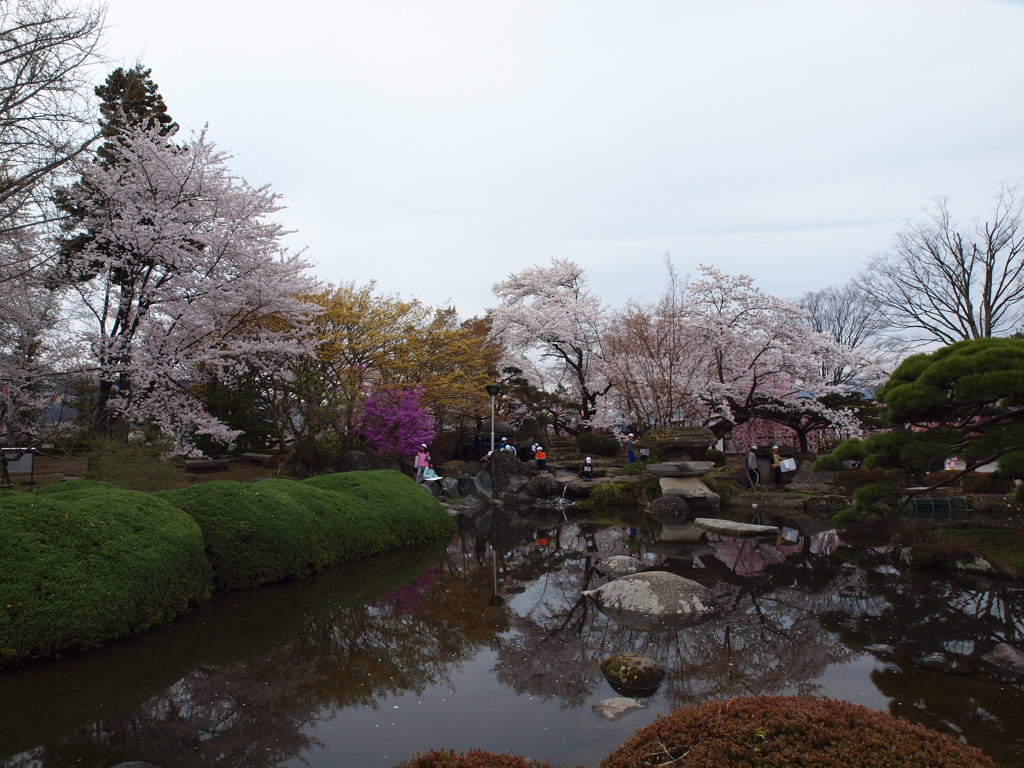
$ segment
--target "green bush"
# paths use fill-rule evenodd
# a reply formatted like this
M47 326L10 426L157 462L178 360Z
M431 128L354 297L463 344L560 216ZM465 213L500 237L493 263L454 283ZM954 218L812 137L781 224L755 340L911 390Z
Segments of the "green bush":
M579 451L584 454L609 457L614 457L622 454L622 446L614 436L590 432L583 432L577 436L576 441Z
M79 481L46 487L33 494L0 494L0 610L0 665L88 649L169 621L210 597L212 572L203 554L202 532L192 519L168 503L150 495L93 481Z
M719 477L714 475L705 475L702 479L705 485L713 492L719 495L720 499L720 508L725 509L730 503L734 494L738 490L738 486L723 477Z
M849 492L862 486L874 483L889 483L900 488L905 487L905 481L902 474L896 471L876 469L857 468L859 469L847 469L836 471L833 476L833 483L836 488Z
M832 518L833 523L839 528L849 523L864 522L868 517L868 513L862 509L851 507L838 511Z
M143 443L128 442L107 438L97 438L91 441L86 457L86 478L108 482L131 490L148 491L169 489L182 485L182 476L179 470L167 461L161 446Z
M977 749L960 743L951 737L895 717L847 702L795 697L751 697L712 702L694 708L678 709L637 731L624 744L603 759L598 768L639 768L645 766L684 765L688 768L709 768L754 766L768 768L995 768L995 763Z
M721 467L725 465L726 461L726 454L723 452L715 448L708 448L705 452L703 458L704 461L712 461L716 467Z
M310 576L334 563L369 556L436 539L454 532L454 522L439 503L408 477L391 469L320 476L301 482L279 479L250 483L219 481L199 484L180 490L162 492L157 495L190 514L202 529L217 588L232 589L253 587L286 579Z
M594 487L584 506L597 511L611 511L627 505L635 505L641 502L642 490L639 484L621 483L603 483Z

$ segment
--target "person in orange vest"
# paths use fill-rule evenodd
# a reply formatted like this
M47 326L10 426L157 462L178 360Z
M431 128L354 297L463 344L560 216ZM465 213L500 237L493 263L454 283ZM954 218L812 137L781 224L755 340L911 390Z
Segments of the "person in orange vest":
M534 457L536 461L536 468L539 470L546 470L546 465L547 455L543 448L538 445L535 450Z

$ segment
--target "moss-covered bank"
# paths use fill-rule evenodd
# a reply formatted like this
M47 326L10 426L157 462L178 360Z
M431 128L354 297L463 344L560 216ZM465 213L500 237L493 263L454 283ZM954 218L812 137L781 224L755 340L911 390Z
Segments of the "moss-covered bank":
M203 554L203 536L197 523L181 510L151 495L96 482L80 481L29 494L0 494L0 664L92 648L172 619L211 596L211 567Z
M97 482L79 481L51 487L34 494L0 494L0 665L89 649L169 621L209 598L212 589L237 589L308 576L339 562L367 557L442 538L454 532L453 520L436 500L399 472L384 470L317 477L307 481L271 480L258 483L214 482L175 491L147 494Z

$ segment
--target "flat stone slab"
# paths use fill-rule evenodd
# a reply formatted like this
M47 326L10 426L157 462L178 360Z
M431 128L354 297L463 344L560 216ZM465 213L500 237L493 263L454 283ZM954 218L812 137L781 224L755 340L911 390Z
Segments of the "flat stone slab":
M710 490L699 478L663 477L658 481L663 494L679 496L685 499L691 508L718 510L720 503L719 495Z
M775 526L760 525L743 523L728 520L708 518L698 518L693 521L694 525L706 531L729 536L746 536L776 534L781 532L779 528Z
M663 541L688 542L696 542L706 535L706 531L693 524L677 524L667 523L662 525L662 529L660 533L659 539Z

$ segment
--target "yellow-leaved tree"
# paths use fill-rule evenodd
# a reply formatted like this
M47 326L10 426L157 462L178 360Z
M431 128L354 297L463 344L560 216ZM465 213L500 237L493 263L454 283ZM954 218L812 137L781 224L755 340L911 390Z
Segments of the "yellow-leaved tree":
M286 428L299 451L314 446L319 450L360 446L358 431L362 404L371 394L404 389L421 389L419 403L434 418L437 431L468 424L486 412L488 400L483 388L494 379L498 353L489 338L487 324L479 320L461 321L454 307L432 309L415 300L379 295L372 281L361 286L352 282L331 286L307 299L322 310L310 319L316 354L299 362L291 372L290 395L285 411Z

